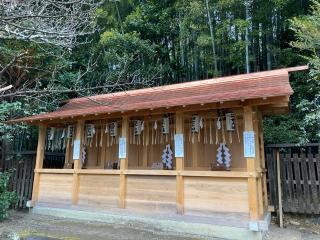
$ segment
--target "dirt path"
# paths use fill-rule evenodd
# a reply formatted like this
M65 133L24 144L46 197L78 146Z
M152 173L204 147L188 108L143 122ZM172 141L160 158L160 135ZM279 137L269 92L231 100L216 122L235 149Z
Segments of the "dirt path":
M22 236L33 235L50 237L54 239L77 240L91 240L102 239L111 240L115 239L120 240L137 240L141 239L160 240L194 240L199 238L174 235L168 235L162 232L158 232L153 229L136 229L131 226L115 225L97 222L87 222L41 215L28 214L24 212L13 212L8 220L0 223L0 240L4 239L8 240L10 234L17 233Z
M97 222L89 222L79 221L49 216L29 214L25 212L13 212L8 220L0 223L0 239L6 240L11 239L19 239L14 237L14 233L23 236L33 235L36 236L42 236L42 238L30 238L27 240L38 240L43 239L52 240L56 239L71 240L96 240L100 239L111 240L115 239L120 240L138 240L142 239L155 240L200 240L199 237L186 236L167 234L163 232L160 232L155 229L137 229L132 226L114 225ZM290 217L286 222L286 228L281 229L275 225L271 225L270 230L266 235L265 240L320 240L320 218L306 219L299 217Z

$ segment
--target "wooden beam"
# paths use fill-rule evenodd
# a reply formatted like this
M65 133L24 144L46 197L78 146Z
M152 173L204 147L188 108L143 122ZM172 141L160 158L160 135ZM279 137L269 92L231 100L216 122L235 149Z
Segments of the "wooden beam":
M184 212L184 179L182 175L181 176L183 169L184 171L184 158L182 157L177 157L175 158L176 162L176 169L177 173L176 180L176 201L177 213L179 214L183 214ZM176 115L176 122L175 120L176 128L176 134L183 134L184 132L184 122L183 113L181 112L177 112Z
M37 202L38 198L39 190L40 179L40 175L37 171L43 168L43 164L45 148L45 142L47 129L45 125L41 125L39 126L38 141L37 150L35 167L34 180L33 186L32 201L33 205Z
M260 98L249 99L243 100L234 100L210 103L206 103L202 105L199 103L185 106L171 106L170 108L162 107L150 110L151 109L140 109L137 113L136 109L123 112L119 111L115 112L94 113L85 115L71 116L64 117L63 119L57 118L50 120L49 119L39 120L25 121L25 123L33 125L38 125L42 123L51 124L59 123L70 124L80 119L85 120L97 120L106 119L119 118L125 115L129 117L136 116L147 116L161 114L166 114L178 112L178 111L189 112L204 110L226 109L235 108L241 108L244 106L258 106L278 104L284 104L289 102L289 96L280 96L276 97L270 97L266 99Z
M119 198L119 207L121 208L125 208L126 194L126 189L127 181L125 173L125 170L128 169L128 162L129 142L129 118L126 116L125 115L122 119L122 131L121 136L122 138L126 138L126 157L120 159L120 179Z
M259 201L258 197L257 180L256 178L248 178L248 198L250 219L253 220L258 220L259 216L259 205L258 201ZM244 130L247 131L254 131L253 124L253 110L251 106L245 106L244 109ZM256 172L256 158L246 158L247 164L247 171L250 172Z
M75 141L80 141L80 155L79 159L73 159L74 163L74 169L77 170L82 168L82 147L84 139L84 120L80 120L77 122L76 129ZM80 182L80 178L77 172L74 172L73 175L72 197L72 204L76 205L78 202L79 196Z

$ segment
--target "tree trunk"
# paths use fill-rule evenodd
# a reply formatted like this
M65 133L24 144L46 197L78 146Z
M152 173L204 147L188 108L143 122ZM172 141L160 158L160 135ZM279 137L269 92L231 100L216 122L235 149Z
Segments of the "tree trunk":
M214 76L218 75L217 59L216 56L215 39L214 38L213 26L210 12L209 7L209 5L208 0L206 0L206 6L208 21L210 31L211 41L213 55L214 63Z

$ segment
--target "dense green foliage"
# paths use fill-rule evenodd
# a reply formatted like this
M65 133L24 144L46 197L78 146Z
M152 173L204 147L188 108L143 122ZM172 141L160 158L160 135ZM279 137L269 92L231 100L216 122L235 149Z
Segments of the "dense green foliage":
M0 174L0 221L1 221L8 217L8 212L11 205L15 203L17 199L16 196L16 194L17 193L8 191L8 186L11 173L7 172L2 173L1 171Z
M318 141L319 135L319 36L319 3L302 0L192 0L188 1L182 0L159 1L155 0L129 0L113 1L109 0L104 2L96 12L96 19L99 31L92 35L87 43L71 49L43 44L30 43L26 41L0 40L0 66L5 66L14 55L27 52L26 57L19 60L19 64L11 66L0 79L8 84L14 84L13 91L21 93L3 97L0 105L1 117L5 119L28 114L34 114L56 108L63 99L105 92L203 79L214 77L273 69L310 63L312 67L309 76L306 72L292 74L291 82L295 92L291 102L291 115L269 118L265 122L266 142L287 142ZM0 131L8 133L8 127L0 126ZM30 89L37 92L27 93L23 92ZM14 128L14 132L22 130Z

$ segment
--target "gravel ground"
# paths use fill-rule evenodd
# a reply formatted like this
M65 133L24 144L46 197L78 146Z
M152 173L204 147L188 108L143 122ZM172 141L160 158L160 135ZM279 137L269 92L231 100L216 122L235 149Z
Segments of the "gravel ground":
M6 240L11 239L18 240L18 234L24 239L33 240L81 240L109 239L126 240L138 240L142 239L155 240L200 240L199 237L172 235L152 229L137 229L130 226L114 225L97 222L87 222L41 215L28 214L27 212L16 211L11 213L11 217L0 224L0 239ZM281 229L274 224L270 225L270 230L266 235L265 240L313 240L320 239L320 218L314 218L299 216L287 216L285 219L285 228Z

